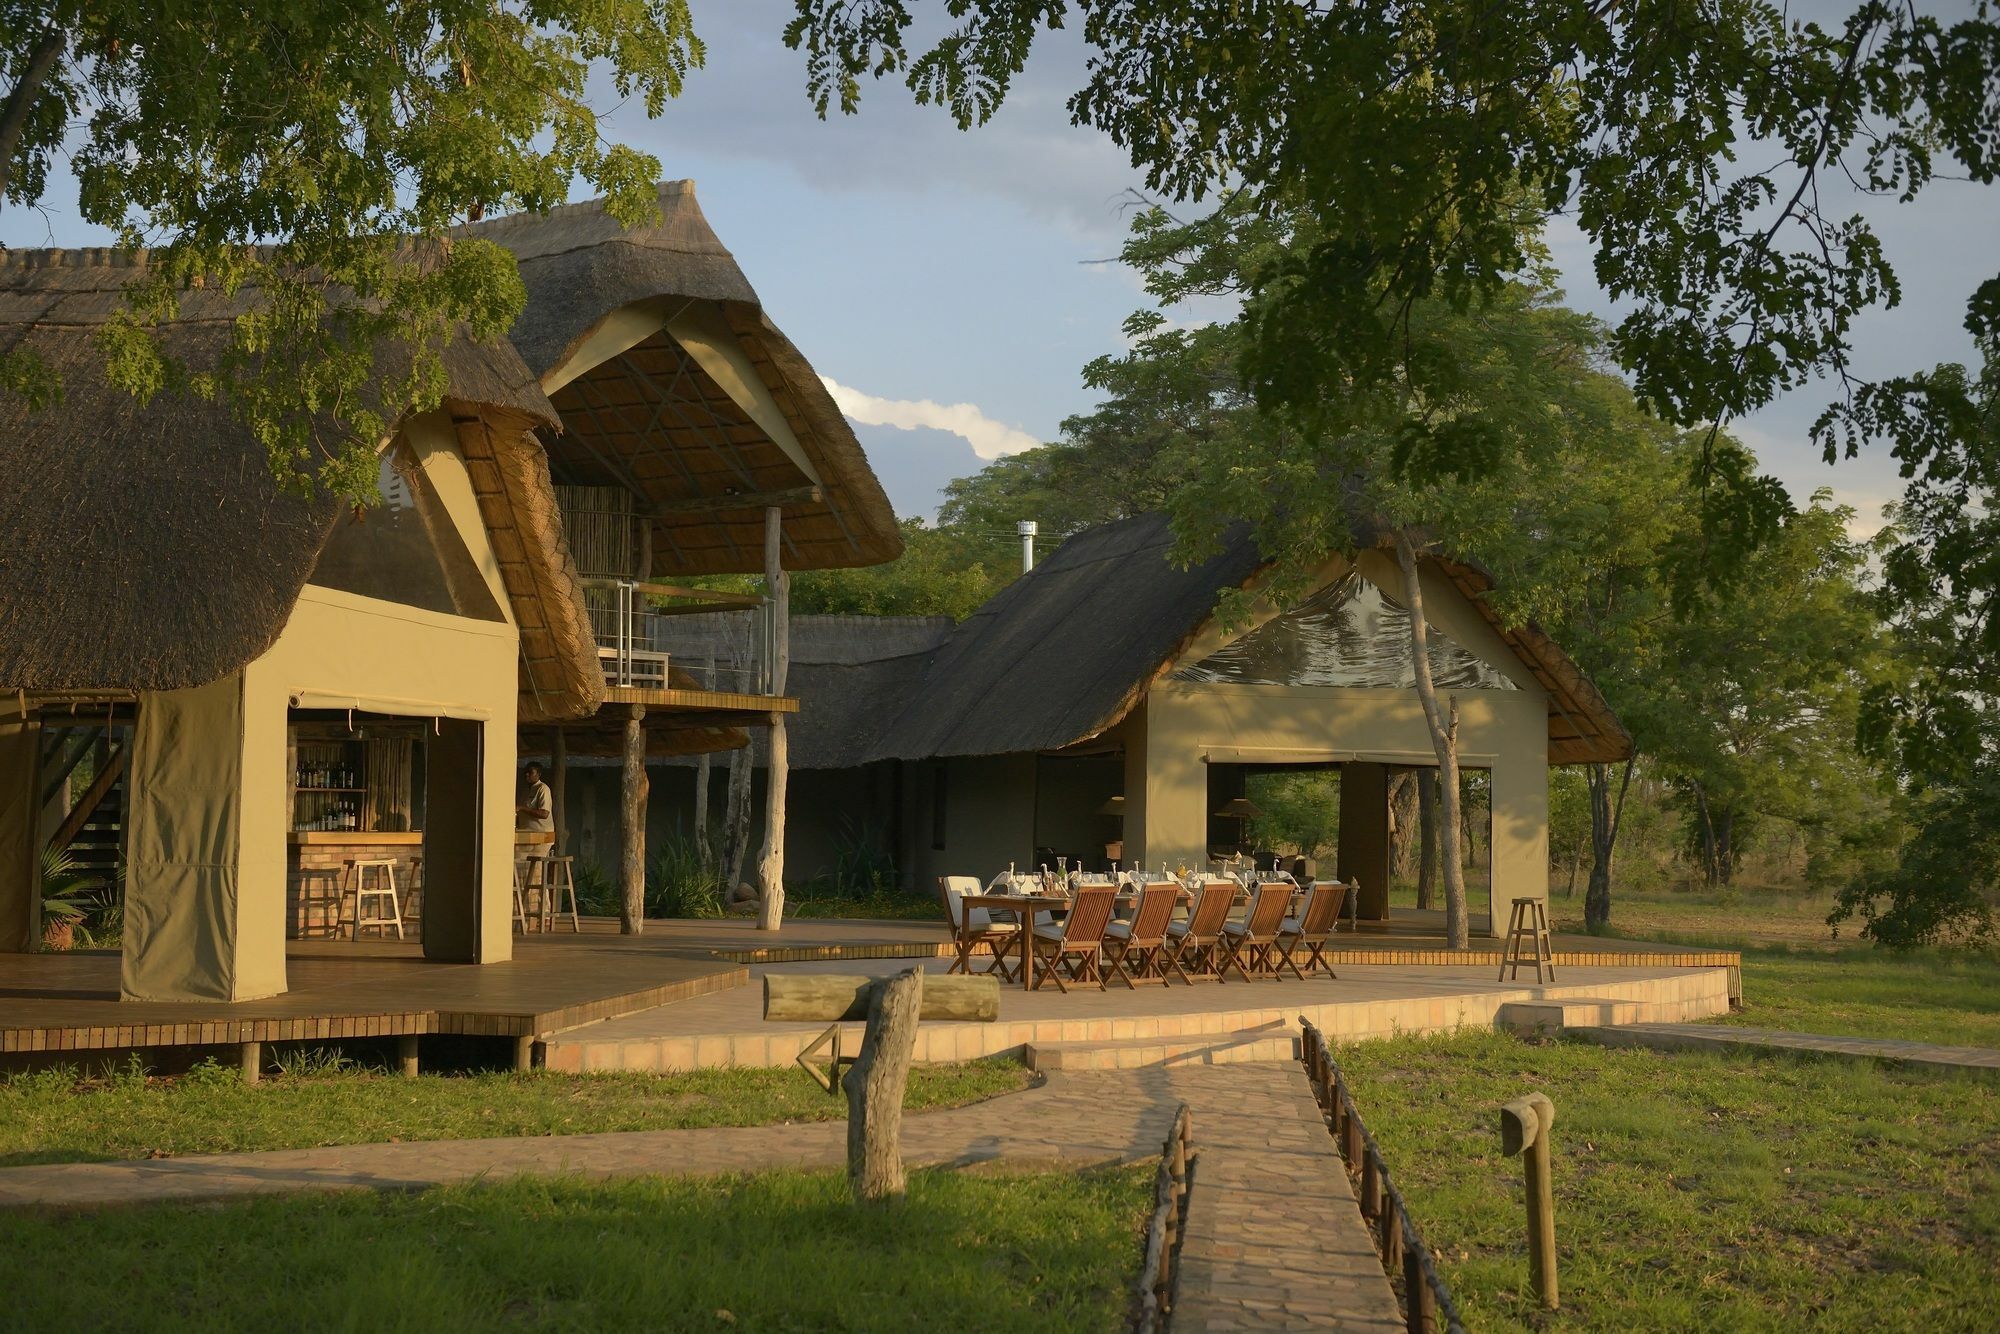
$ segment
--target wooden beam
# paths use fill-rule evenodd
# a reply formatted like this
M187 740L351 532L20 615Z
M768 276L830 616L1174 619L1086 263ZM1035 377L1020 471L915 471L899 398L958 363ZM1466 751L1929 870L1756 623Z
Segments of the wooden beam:
M823 497L820 488L811 484L782 490L763 492L747 492L660 502L654 506L653 513L657 516L771 508L819 503Z

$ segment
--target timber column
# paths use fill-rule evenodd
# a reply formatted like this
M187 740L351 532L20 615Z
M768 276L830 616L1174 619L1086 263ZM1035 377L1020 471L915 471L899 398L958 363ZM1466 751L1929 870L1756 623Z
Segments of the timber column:
M788 767L788 741L784 713L772 712L768 733L767 800L765 843L759 863L760 906L758 924L759 930L777 930L782 921L785 820ZM788 602L789 576L781 564L781 508L774 505L766 509L764 556L766 581L773 608L768 690L772 696L782 696L787 686L789 650Z
M621 879L621 930L623 934L637 935L643 932L646 846L646 813L649 785L645 767L646 743L643 705L629 705L624 727L623 763L621 793L621 840L622 856Z

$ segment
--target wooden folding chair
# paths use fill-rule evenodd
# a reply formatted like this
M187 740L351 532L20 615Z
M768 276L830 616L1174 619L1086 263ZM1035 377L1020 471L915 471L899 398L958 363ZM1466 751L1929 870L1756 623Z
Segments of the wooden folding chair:
M952 931L955 957L947 972L972 974L973 951L983 943L990 949L993 962L988 969L1007 981L1013 981L1019 971L1009 955L1019 929L1014 923L995 922L989 910L981 907L966 907L965 897L981 893L977 878L966 876L942 876L938 881Z
M1147 883L1139 891L1136 911L1130 922L1111 922L1105 930L1107 974L1120 977L1130 988L1143 982L1166 984L1162 955L1168 940L1168 929L1181 892L1180 886L1172 882Z
M1281 924L1271 952L1275 970L1280 976L1287 967L1302 981L1312 973L1323 971L1329 978L1336 975L1323 952L1335 930L1347 888L1338 881L1315 882L1308 891L1305 904L1298 917L1285 919ZM1301 972L1293 953L1301 946L1309 950L1305 971Z
M1223 931L1239 889L1233 880L1212 879L1201 888L1186 922L1169 924L1167 949L1163 957L1165 965L1191 984L1197 976L1207 976L1221 982L1219 956ZM1187 966L1193 964L1195 972L1190 974Z
M1052 976L1063 993L1068 992L1062 974L1066 964L1070 980L1080 982L1094 976L1101 991L1104 987L1103 942L1116 900L1117 888L1112 885L1081 885L1071 902L1067 919L1061 928L1051 924L1034 926L1031 942L1037 961L1033 986L1038 989Z
M1218 974L1223 976L1233 966L1246 981L1252 980L1252 968L1267 976L1275 976L1272 953L1295 886L1285 881L1259 883L1255 888L1249 910L1244 921L1226 923L1222 930L1221 956Z

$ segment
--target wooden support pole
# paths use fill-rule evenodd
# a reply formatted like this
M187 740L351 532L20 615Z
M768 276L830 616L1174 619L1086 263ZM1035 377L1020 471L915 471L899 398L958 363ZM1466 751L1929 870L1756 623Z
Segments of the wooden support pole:
M525 1072L531 1070L533 1065L533 1051L534 1039L530 1034L514 1038L513 1057L513 1069L518 1072Z
M772 713L769 720L765 841L759 867L758 887L760 895L758 929L773 932L781 926L785 899L783 882L788 764L788 739L784 714ZM769 693L782 696L787 686L789 655L789 574L782 568L782 510L776 504L766 510L764 555L767 590L773 605L771 642L769 646Z
M621 932L627 935L637 935L643 932L646 852L646 811L649 786L645 765L646 738L644 725L645 709L644 705L630 705L625 719L621 795Z
M847 1169L857 1203L879 1203L902 1197L907 1185L900 1153L900 1128L902 1108L925 986L923 969L913 968L874 984L866 1032L860 1054L842 1081L849 1100Z
M1544 1310L1559 1310L1556 1243L1553 1209L1551 1146L1554 1107L1544 1094L1533 1093L1507 1103L1500 1112L1504 1155L1521 1155L1525 1167L1530 1276Z
M566 830L566 787L568 760L566 733L561 726L551 727L550 746L551 769L550 773L551 815L554 842L550 849L551 855L561 855L569 851Z
M872 1013L875 979L858 975L767 973L764 979L764 1018L769 1021L804 1022L835 1022L863 1020ZM999 1014L999 982L990 975L937 975L929 977L922 994L920 1018L927 1021L994 1022Z
M240 1065L244 1083L250 1085L258 1084L261 1079L263 1044L259 1041L241 1042L239 1049Z
M405 1034L398 1037L398 1058L401 1075L405 1078L414 1079L419 1075L419 1040L416 1034Z

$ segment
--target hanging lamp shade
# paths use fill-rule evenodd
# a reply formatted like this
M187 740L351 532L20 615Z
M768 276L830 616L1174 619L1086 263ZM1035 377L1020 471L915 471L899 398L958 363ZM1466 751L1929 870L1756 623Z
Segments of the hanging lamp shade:
M1125 799L1123 795L1113 795L1095 810L1095 814L1102 816L1122 816L1125 811Z
M1264 813L1247 798L1238 796L1215 810L1213 814L1219 817L1248 818L1261 818Z

